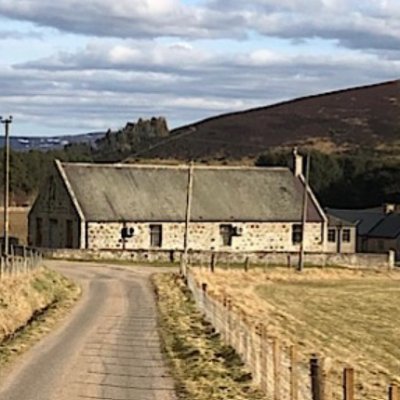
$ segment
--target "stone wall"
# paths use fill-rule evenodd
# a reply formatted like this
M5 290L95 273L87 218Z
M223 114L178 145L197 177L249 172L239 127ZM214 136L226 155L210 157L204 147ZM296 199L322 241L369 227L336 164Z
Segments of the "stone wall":
M155 250L151 251L145 250L124 251L120 250L106 250L102 251L92 250L82 250L60 249L58 250L48 250L44 253L48 258L79 260L119 260L137 262L146 262L179 263L182 255L182 251L176 250ZM298 253L240 252L219 252L193 251L189 253L189 261L191 265L210 265L211 259L214 255L217 265L243 265L248 257L250 265L267 266L276 266L295 267L298 263ZM341 266L355 268L392 268L394 265L394 258L388 254L338 254L316 253L307 253L305 256L305 265L322 267L329 266Z
M292 223L232 223L233 227L241 229L242 235L232 237L232 246L223 246L223 241L220 232L220 225L229 223L189 223L189 238L188 245L191 250L216 251L228 250L232 252L254 251L277 252L291 252L299 250L299 244L292 244ZM89 222L88 227L88 240L87 245L88 249L111 250L142 250L151 249L150 234L150 223L109 223ZM161 250L183 250L185 223L159 223L162 227L162 243ZM307 252L324 252L323 233L323 224L315 223L309 223L306 228L305 239ZM123 241L120 233L124 227L128 229L133 228L134 236Z
M51 248L63 248L67 247L80 248L80 233L81 231L80 220L57 169L54 168L46 181L45 186L40 192L29 214L28 221L28 243L33 246ZM72 230L70 240L67 239L69 227Z

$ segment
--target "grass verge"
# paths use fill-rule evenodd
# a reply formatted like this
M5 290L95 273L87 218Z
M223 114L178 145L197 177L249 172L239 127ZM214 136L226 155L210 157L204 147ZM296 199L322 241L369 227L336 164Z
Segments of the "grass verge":
M0 370L4 373L14 359L28 349L54 328L57 323L66 315L80 295L80 288L71 281L54 271L43 268L40 268L32 273L22 275L15 277L6 278L0 281Z
M170 364L170 368L175 379L179 399L192 400L251 400L264 399L263 394L252 386L251 375L244 367L239 357L231 347L224 345L210 323L206 321L196 307L189 292L176 274L155 274L152 279L157 293L160 324L160 333L165 353Z
M156 261L152 262L148 261L143 261L143 262L132 260L126 260L107 258L103 259L67 258L69 257L57 258L47 257L48 260L57 261L62 261L82 263L86 263L96 265L102 265L107 264L112 265L131 266L135 267L139 266L146 267L155 267L162 268L166 267L171 268L178 268L180 264L177 262L168 262Z

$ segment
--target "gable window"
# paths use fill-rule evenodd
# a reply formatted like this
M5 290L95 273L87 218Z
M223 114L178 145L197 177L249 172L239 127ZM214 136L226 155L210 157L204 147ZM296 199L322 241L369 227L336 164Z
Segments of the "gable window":
M330 228L332 229L328 229L328 242L336 242L336 229Z
M347 243L351 241L351 238L350 229L343 229L342 236L342 238L343 242L347 242Z
M158 225L150 225L150 243L151 247L162 247L162 225L156 224Z
M302 242L303 236L303 232L302 225L300 224L296 224L292 225L292 243L295 244L299 244Z
M220 234L222 241L222 245L225 246L232 246L232 239L235 233L234 227L232 225L228 224L224 224L220 225Z

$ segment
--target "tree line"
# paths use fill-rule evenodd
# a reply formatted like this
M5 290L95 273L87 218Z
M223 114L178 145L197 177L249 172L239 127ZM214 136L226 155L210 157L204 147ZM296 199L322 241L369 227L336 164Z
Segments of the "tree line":
M393 158L380 157L367 150L363 150L347 154L326 154L312 149L310 153L310 183L323 207L344 208L365 208L377 206L387 202L400 203L400 161ZM263 166L269 166L288 165L292 159L291 151L277 151L271 150L261 155L256 161L256 165Z
M323 207L348 208L364 208L376 206L386 202L400 203L400 161L394 157L381 157L367 149L351 153L341 154L327 154L312 149L311 153L310 183ZM129 123L121 130L114 132L109 131L104 137L98 140L94 144L80 143L67 145L63 149L47 151L33 150L25 152L11 151L10 160L10 179L11 199L14 204L31 203L53 163L56 158L62 161L77 162L110 162L121 161L144 148L162 140L169 135L167 124L164 118L154 118L150 120L140 120L136 123ZM290 164L292 159L291 151L270 149L258 157L254 164L261 166L286 166ZM3 181L3 150L0 150L0 182ZM171 153L170 158L174 159L175 155Z

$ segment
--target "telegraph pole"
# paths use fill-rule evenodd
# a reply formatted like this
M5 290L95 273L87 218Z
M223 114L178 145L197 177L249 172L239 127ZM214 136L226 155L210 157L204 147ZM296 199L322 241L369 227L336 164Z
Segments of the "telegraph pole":
M304 267L305 240L305 231L307 220L308 198L308 188L310 168L310 155L308 152L306 162L306 171L304 185L303 203L302 218L302 235L300 249L299 258L299 262L297 270L300 272L303 271Z
M186 202L185 228L184 235L184 251L182 256L181 265L181 271L182 275L186 278L187 274L188 253L189 235L189 227L191 216L192 202L193 182L194 162L192 161L189 166L188 171L187 197Z
M4 118L0 116L0 121L5 127L4 157L4 233L3 237L4 243L4 255L6 259L6 263L8 262L9 242L9 170L10 164L9 166L10 159L9 155L10 151L9 134L9 125L13 122L13 117L9 115L9 118Z

